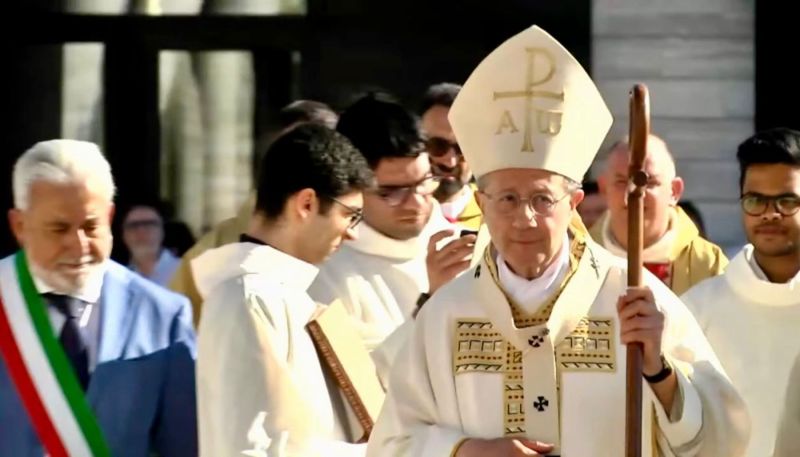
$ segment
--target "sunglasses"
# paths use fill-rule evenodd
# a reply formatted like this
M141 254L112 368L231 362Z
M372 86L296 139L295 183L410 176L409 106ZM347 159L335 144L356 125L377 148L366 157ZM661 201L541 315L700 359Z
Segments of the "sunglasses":
M446 155L452 149L458 157L463 156L460 146L456 143L440 137L432 137L427 139L425 143L426 150L432 157L441 157Z

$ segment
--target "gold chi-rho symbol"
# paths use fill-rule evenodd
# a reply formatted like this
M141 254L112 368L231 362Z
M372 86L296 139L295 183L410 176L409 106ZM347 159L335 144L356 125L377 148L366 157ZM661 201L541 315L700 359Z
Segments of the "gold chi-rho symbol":
M534 112L535 114L535 127L539 133L553 136L559 133L561 128L562 111L542 109L535 107L533 102L535 98L555 100L560 102L564 102L564 91L559 93L536 89L550 80L556 72L556 63L554 57L544 48L526 48L527 62L526 84L523 90L497 92L493 94L494 100L513 98L524 98L525 103L524 116L524 137L521 152L534 152L532 137L534 125ZM515 133L519 131L509 110L504 110L495 134L499 135L505 133ZM536 79L537 60L546 65L547 71L540 77Z

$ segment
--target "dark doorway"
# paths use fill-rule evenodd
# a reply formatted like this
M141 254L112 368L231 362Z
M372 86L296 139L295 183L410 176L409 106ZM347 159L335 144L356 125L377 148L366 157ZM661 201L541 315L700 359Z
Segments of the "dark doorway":
M254 134L258 137L271 127L278 109L294 97L315 98L341 109L355 94L366 89L381 88L392 92L413 108L427 84L444 81L463 81L480 60L503 40L533 24L540 25L562 42L586 68L590 68L591 0L565 0L558 2L498 0L488 9L485 1L469 0L378 2L363 0L309 0L306 16L112 16L60 14L58 1L52 0L42 6L4 14L1 50L7 61L2 77L4 96L0 111L4 128L2 162L6 183L0 190L0 200L6 209L11 207L11 169L16 158L34 142L60 136L62 62L60 45L71 42L97 42L105 44L104 75L105 106L104 150L111 163L118 188L118 204L159 195L159 170L158 53L163 50L248 50L254 53L257 86ZM0 255L16 248L6 223L0 225ZM11 21L21 33L9 33Z

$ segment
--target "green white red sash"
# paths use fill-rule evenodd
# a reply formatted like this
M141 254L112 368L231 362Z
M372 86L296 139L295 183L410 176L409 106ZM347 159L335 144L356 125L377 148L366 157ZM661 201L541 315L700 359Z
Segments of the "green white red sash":
M95 417L89 406L72 368L50 323L46 306L35 287L24 253L20 251L12 257L4 259L0 264L0 353L34 427L49 457L86 456L106 456L110 454Z

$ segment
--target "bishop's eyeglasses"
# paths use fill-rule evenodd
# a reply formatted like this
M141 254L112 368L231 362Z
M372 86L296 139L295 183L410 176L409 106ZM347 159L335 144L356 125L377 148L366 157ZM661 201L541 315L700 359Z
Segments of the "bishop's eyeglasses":
M529 197L525 198L514 192L504 192L493 194L489 194L482 191L478 191L490 200L495 211L502 215L509 215L517 212L523 203L537 215L542 216L547 216L551 215L556 204L571 194L569 191L562 196L557 198L545 193L535 194Z

